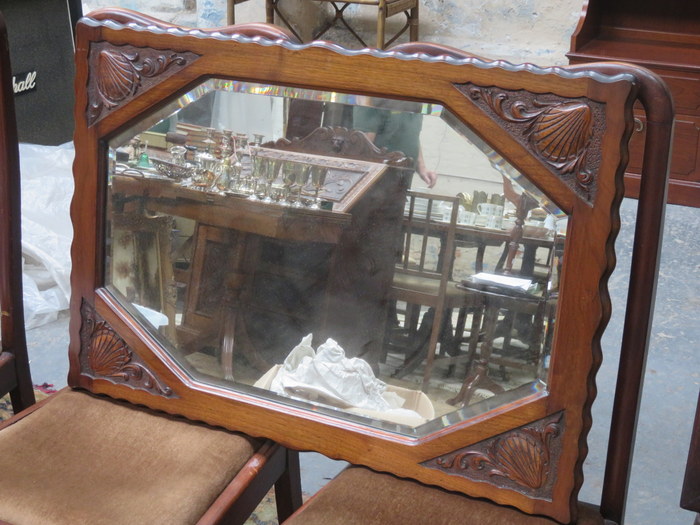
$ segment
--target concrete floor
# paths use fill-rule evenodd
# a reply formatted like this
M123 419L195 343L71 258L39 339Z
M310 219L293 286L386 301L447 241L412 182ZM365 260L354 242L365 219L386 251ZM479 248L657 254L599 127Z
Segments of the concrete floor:
M700 385L700 354L697 350L700 334L700 328L696 321L700 299L700 232L696 226L700 221L700 209L668 206L651 345L647 364L628 503L626 523L630 525L680 525L693 523L693 514L678 507L695 405ZM580 499L592 502L599 501L622 328L636 201L625 199L621 212L622 228L616 246L619 264L609 283L613 304L613 316L603 339L604 362L598 376L598 397L593 408L594 425L589 438L589 454L584 466L585 480ZM34 383L48 382L58 387L65 385L67 372L67 315L61 315L57 321L28 332L29 346ZM302 471L304 490L312 494L337 472L343 465L316 454L303 454ZM87 2L91 8L117 4L133 8L144 2L94 0ZM171 12L160 17L184 23L191 18L191 13Z

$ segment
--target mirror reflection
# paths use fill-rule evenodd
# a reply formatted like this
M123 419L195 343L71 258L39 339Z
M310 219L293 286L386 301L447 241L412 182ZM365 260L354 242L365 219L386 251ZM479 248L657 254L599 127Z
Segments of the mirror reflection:
M217 79L208 80L112 139L109 146L106 288L157 338L185 372L198 380L417 437L546 388L567 217L536 187L441 105Z

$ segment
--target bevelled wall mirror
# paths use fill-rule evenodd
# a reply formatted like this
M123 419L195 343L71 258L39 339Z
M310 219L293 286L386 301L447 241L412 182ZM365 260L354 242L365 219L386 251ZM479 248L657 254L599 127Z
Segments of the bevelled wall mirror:
M167 411L172 407L196 420L208 421L207 406L228 412L227 428L389 472L567 521L579 486L600 335L609 314L604 284L614 262L611 250L629 129L623 118L636 94L633 75L494 64L475 58L372 51L349 52L328 44L298 45L270 26L246 26L207 33L142 22L123 14L110 21L98 12L82 20L78 29L76 97L76 201L97 203L93 209L75 206L73 304L83 315L72 323L70 384Z

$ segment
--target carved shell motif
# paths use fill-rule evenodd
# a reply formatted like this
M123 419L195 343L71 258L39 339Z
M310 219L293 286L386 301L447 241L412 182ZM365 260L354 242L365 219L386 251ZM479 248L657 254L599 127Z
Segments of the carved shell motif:
M481 102L497 116L510 124L528 124L520 130L526 142L542 160L558 173L564 175L571 174L575 175L575 183L587 199L591 200L595 179L588 165L592 141L594 134L594 112L588 101L556 98L552 96L534 98L533 94L507 93L502 90L471 85L467 86L459 85L458 88L476 102ZM519 99L521 96L530 100L524 101Z
M184 53L180 54L130 46L117 47L106 44L98 44L94 49L91 61L90 82L89 90L90 102L88 114L88 120L91 125L102 115L105 110L110 110L133 97L141 90L149 88L144 83L144 79L152 79L161 75L168 71L173 72L173 66L181 67L198 56L191 53Z
M592 111L588 105L578 102L572 102L548 106L534 118L529 130L529 140L542 157L555 167L565 173L576 173L580 183L586 185L592 179L583 167L586 156L586 152L592 136Z
M139 75L133 63L138 58L138 54L131 54L121 53L110 50L103 50L98 54L97 69L97 84L99 92L105 104L110 108L115 106L120 102L135 93L138 87L139 81Z
M83 320L83 325L81 329L81 368L83 373L93 377L108 379L115 379L130 384L134 387L144 389L165 396L173 396L172 389L161 384L152 372L145 367L133 353L126 343L97 313L88 303L84 302L81 309Z
M97 327L92 335L90 346L87 356L89 365L95 374L103 376L124 376L124 368L128 365L131 360L131 353L122 339L112 331L101 326L97 322Z
M561 435L563 429L561 421L562 417L561 413L545 419L455 452L427 461L422 465L476 480L490 480L495 477L503 479L502 485L524 493L541 497L548 497L554 480L559 451L559 446L552 441Z
M543 442L524 432L508 436L499 442L499 447L494 450L494 464L499 465L499 469L494 469L494 473L505 476L528 487L539 488L543 486L549 471L549 454Z

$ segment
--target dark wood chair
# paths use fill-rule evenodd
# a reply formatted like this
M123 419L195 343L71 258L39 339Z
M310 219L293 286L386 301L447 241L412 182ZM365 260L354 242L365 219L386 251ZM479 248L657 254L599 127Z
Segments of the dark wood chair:
M24 323L22 275L21 232L21 201L19 155L14 105L14 98L8 39L4 19L0 17L0 304L2 308L0 323L1 344L0 349L0 398L9 392L15 414L33 404L35 400L30 372Z
M700 394L699 397L695 416L688 456L684 481L681 495L680 506L685 509L695 512L696 516L694 523L696 525L700 524Z
M187 420L176 415L97 395L88 388L67 388L35 404L27 360L22 311L18 146L14 129L13 97L4 21L0 17L0 155L0 211L2 331L2 353L0 357L0 392L10 391L16 415L0 424L0 523L155 523L182 524L243 523L274 484L276 489L278 514L281 521L301 503L298 455L266 439L258 439L211 425ZM92 350L84 358L93 371L120 378L125 390L139 389L141 393L155 392L168 398L179 394L159 382L138 357L131 352L125 341L112 332L92 309L81 330L83 340ZM86 310L73 301L72 323L79 323ZM78 208L86 203L73 202Z

